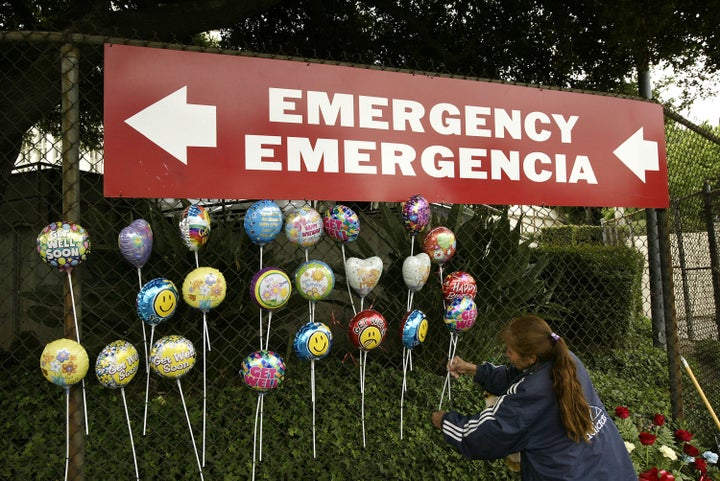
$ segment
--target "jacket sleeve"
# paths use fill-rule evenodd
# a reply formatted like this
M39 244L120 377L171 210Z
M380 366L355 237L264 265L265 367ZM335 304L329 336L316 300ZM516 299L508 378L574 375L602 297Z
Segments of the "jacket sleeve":
M487 362L478 366L474 377L474 381L482 386L488 392L495 395L499 395L505 392L512 383L517 379L521 372L515 368L503 365L497 366Z
M519 389L522 380L509 388L508 393L498 397L495 405L471 416L465 416L453 411L446 412L443 417L442 430L446 442L453 446L464 456L471 459L498 459L511 453L521 451L525 448L526 438L528 427L532 421L532 406L534 401L529 394Z

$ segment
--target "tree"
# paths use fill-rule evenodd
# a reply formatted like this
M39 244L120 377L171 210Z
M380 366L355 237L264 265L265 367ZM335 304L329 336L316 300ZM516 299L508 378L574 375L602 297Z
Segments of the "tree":
M202 32L221 30L223 47L264 53L305 57L552 86L618 93L635 93L628 81L634 74L664 60L678 68L704 58L708 73L720 70L720 49L716 40L716 27L720 21L719 0L702 2L636 1L599 2L548 0L486 1L382 0L324 2L320 0L256 0L248 3L234 0L180 0L161 2L133 0L120 2L79 0L8 1L0 5L0 29L5 32L31 30L102 35L189 44ZM0 179L7 179L26 131L56 108L60 97L58 75L58 46L5 41L0 56L4 92L0 97ZM102 49L84 47L81 52L84 82L96 81L95 90L101 92ZM100 119L100 101L83 102L87 120Z

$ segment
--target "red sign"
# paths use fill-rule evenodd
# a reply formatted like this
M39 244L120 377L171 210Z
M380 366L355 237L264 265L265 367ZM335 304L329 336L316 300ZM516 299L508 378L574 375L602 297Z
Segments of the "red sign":
M669 206L662 106L646 101L487 82L285 60L156 49L109 44L105 46L105 195L109 197L269 199L297 199L359 201L403 201L418 193L431 202L455 203L646 207Z

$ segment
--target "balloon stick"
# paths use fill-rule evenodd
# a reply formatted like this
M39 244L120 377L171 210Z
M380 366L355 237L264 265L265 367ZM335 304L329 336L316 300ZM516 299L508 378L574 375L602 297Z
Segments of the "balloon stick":
M70 450L69 452L70 436L70 425L69 400L70 394L69 389L66 389L66 449L66 453L65 474L64 479L67 481L68 477L69 464Z
M203 310L203 415L202 438L203 438L202 445L202 466L205 467L206 437L207 411L207 352L209 349L209 342L207 339L207 331L206 314Z
M311 390L312 414L312 424L313 446L313 458L316 458L316 407L315 384L315 360L311 358Z
M365 416L365 374L367 355L367 351L360 350L359 356L360 362L360 379L361 401L361 422L362 426L363 448L367 447L366 446Z
M448 353L448 362L452 361L455 356L458 341L459 337L457 333L451 333L450 342ZM452 399L451 398L451 376L448 370L446 377L443 387L440 400L438 409L440 410L442 407L443 399L446 389L448 394L448 400Z
M349 279L347 275L346 260L345 245L341 243L341 249L343 260L343 267L345 271L346 284L349 297L354 314L358 314L355 306L351 289L349 282Z
M254 427L253 450L252 476L252 480L254 481L255 477L256 465L256 454L258 446L258 424L260 424L260 451L259 460L262 461L262 420L263 400L264 396L263 393L259 393L256 408Z
M144 411L143 432L143 436L145 436L146 432L147 419L148 401L149 385L150 373L148 368L146 382L145 402ZM152 345L154 336L154 331L155 325L151 325L150 345Z
M133 458L136 477L136 481L140 479L137 461L132 430L125 394L124 387L121 387L120 391L121 391L122 398L126 417L131 446Z
M77 342L80 344L80 332L78 322L74 296L73 285L71 275L71 271L67 271L68 278L69 290L71 298L72 310ZM85 434L88 435L89 433L89 426L87 408L86 391L85 386L85 382L84 377L81 381L83 402L83 406L85 426Z
M181 398L190 435L193 446L200 477L201 481L204 479L202 471L202 467L200 461L197 448L195 441L189 416L181 384L179 377L177 383L180 393Z
M199 268L199 255L198 250L195 250L194 253L196 268Z

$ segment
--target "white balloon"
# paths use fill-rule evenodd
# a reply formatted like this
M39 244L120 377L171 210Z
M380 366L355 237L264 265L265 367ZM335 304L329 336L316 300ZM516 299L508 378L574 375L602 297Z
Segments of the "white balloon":
M428 254L423 252L413 256L409 256L403 261L402 272L403 279L406 285L411 291L416 292L420 291L427 281L430 273L431 265L431 260Z
M345 265L346 276L351 287L357 292L360 297L364 297L372 291L377 285L383 270L383 263L381 257L374 256L367 259L361 259L353 257L348 258Z

